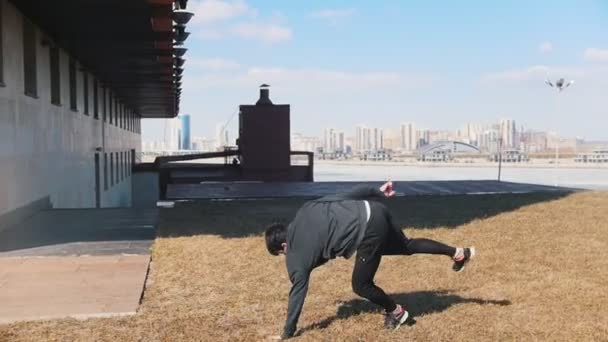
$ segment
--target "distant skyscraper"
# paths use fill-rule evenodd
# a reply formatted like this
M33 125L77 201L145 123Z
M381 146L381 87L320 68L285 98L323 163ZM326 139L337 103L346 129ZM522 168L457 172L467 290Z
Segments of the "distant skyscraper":
M307 151L312 152L316 151L316 148L322 145L318 138L314 137L306 137L299 133L292 133L291 142L291 147L293 151Z
M177 119L165 119L164 136L164 149L170 151L174 151L179 150L180 146L180 121Z
M416 148L418 148L427 145L431 143L431 131L427 129L424 129L420 130L416 130L417 141L417 145Z
M323 151L326 153L333 153L335 149L334 133L334 129L332 128L325 128L324 130L323 143Z
M484 151L492 153L497 153L499 149L499 140L500 134L498 130L494 129L489 129L482 132L479 136L479 147ZM503 148L505 147L503 140Z
M366 126L362 125L358 125L356 128L355 145L355 150L359 152L364 151L366 150L368 145L366 141L367 140L368 141L369 140L369 136L368 129Z
M384 141L383 130L380 128L374 128L370 130L372 134L371 139L371 150L376 151L384 149Z
M187 115L182 115L180 116L181 122L181 134L180 149L185 150L190 150L191 148L191 142L190 119L190 115L185 114Z
M205 152L214 150L213 149L213 141L204 137L193 137L191 143L192 145L192 149L198 151L203 151Z
M342 153L344 152L344 133L340 131L331 128L324 129L323 144L323 151L327 153L333 153L337 152Z
M229 145L229 136L228 131L225 127L224 123L217 123L216 126L215 134L216 140L216 148L221 149L225 148L224 147Z
M503 147L509 148L518 147L518 143L516 139L517 134L515 121L511 119L502 119L500 125L500 129L503 142Z
M401 142L400 146L402 150L407 151L412 151L416 149L416 132L415 127L413 123L402 123L400 129L400 142Z

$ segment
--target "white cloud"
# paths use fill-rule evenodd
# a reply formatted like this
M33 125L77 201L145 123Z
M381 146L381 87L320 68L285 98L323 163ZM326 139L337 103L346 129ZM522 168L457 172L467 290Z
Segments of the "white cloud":
M244 0L205 0L197 1L191 0L191 4L188 9L196 13L189 27L193 32L193 36L206 40L216 40L234 37L241 38L269 43L276 43L288 41L292 39L293 35L292 29L286 24L287 18L284 14L278 11L274 11L264 18L258 18L258 10L252 7Z
M349 17L355 14L355 9L353 8L350 8L346 9L327 9L315 12L312 13L312 16L318 18L331 19L335 19Z
M192 89L198 89L206 87L216 87L221 86L234 88L243 87L255 87L260 84L265 83L284 89L299 92L309 92L319 88L325 91L343 91L357 89L380 88L390 88L409 89L430 87L435 79L427 75L407 75L396 72L349 72L316 68L292 68L270 67L251 67L245 69L241 68L231 73L205 73L197 75L185 75L185 84Z
M202 0L204 1L196 2L192 1L188 9L195 13L192 23L194 24L201 23L211 23L235 18L243 16L255 16L258 12L251 8L248 4L241 0L232 1L212 0Z
M512 84L532 82L540 84L547 79L554 80L560 78L573 79L580 83L589 85L594 84L605 84L608 71L608 67L598 66L556 66L537 65L524 68L514 69L503 71L487 73L481 76L481 82L488 84L494 83L497 84Z
M200 59L197 58L193 59L188 59L187 62L188 67L195 69L199 69L207 71L220 71L231 70L239 68L240 64L234 61L224 59L220 58L214 58Z
M544 41L546 42L541 43L538 48L541 53L548 53L552 51L553 49L554 48L552 43L548 41Z
M267 24L255 22L245 23L236 25L230 30L231 34L242 38L262 41L268 43L276 43L291 40L293 35L292 30L288 27L276 24Z
M317 18L322 19L327 21L331 24L334 25L338 24L339 21L354 15L356 11L354 8L350 8L346 9L326 9L311 13L311 16Z
M356 73L310 68L295 69L281 68L264 68L254 67L247 70L247 77L262 80L268 80L277 83L298 81L296 82L304 81L318 84L339 83L345 83L353 85L362 85L366 86L377 85L386 85L395 83L401 81L400 75L396 73L386 72Z
M608 49L590 48L589 48L584 51L584 58L586 61L595 62L608 62Z
M541 79L540 80L546 79L549 73L549 67L542 65L537 65L521 69L514 69L503 71L488 73L482 76L482 80L490 82L515 81L525 81Z

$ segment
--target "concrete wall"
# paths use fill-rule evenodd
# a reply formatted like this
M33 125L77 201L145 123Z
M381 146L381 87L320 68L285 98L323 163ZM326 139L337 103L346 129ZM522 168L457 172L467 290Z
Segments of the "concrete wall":
M69 65L70 57L64 49L60 50L61 102L60 106L51 104L49 46L44 46L41 42L46 35L38 27L36 37L37 63L37 98L25 95L24 91L22 15L12 4L4 0L0 0L2 8L2 44L4 85L0 85L0 216L30 205L48 197L52 206L58 208L80 208L95 207L95 178L94 155L100 153L100 175L101 207L131 206L131 175L126 176L104 191L104 153L124 152L141 149L141 134L103 121L102 91L100 87L100 106L99 120L93 117L93 84L95 70L88 70L89 94L89 115L84 114L83 72L77 63L77 111L70 109L69 86Z

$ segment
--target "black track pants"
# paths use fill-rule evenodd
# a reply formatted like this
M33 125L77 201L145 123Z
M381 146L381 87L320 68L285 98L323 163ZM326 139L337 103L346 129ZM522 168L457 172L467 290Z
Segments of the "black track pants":
M455 254L456 248L428 239L408 239L403 233L401 229L393 224L391 216L387 208L381 203L369 201L371 212L365 235L357 251L357 255L352 276L352 288L355 293L382 307L387 311L393 311L396 307L394 302L382 289L375 285L373 280L383 255L441 254L451 257Z

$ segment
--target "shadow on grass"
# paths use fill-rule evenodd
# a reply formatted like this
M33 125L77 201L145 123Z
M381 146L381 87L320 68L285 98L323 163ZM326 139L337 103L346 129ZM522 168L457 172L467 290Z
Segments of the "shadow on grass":
M265 227L274 222L289 223L305 199L267 199L267 200L201 201L177 203L174 209L161 210L158 233L159 237L171 237L201 235L217 235L230 238L261 234ZM434 196L413 196L392 198L383 201L389 208L394 218L395 223L403 227L418 228L428 228L445 227L454 228L474 220L487 218L537 203L559 199L569 195L569 192L539 192L538 193L516 194L468 195Z
M495 300L487 299L462 297L445 290L440 291L421 291L409 293L402 293L391 295L395 302L402 304L406 307L410 315L406 324L413 325L416 317L444 311L454 305L461 304L493 305L506 306L512 303L508 300ZM299 330L298 335L302 334L308 331L325 329L337 320L341 320L364 313L383 313L382 308L364 299L354 299L340 305L335 316L328 317L319 322L314 323Z

